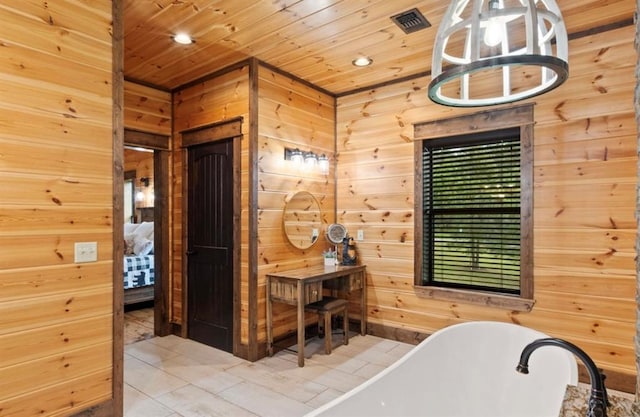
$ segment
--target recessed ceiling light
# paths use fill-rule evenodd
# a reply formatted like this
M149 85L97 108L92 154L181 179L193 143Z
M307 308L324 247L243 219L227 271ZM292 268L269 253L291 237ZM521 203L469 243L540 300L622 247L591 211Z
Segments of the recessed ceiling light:
M188 45L194 42L194 41L188 34L184 33L179 33L174 36L173 35L173 40L177 43L185 45Z
M371 65L372 61L372 59L368 57L360 57L352 61L352 64L355 66L359 67L363 67Z

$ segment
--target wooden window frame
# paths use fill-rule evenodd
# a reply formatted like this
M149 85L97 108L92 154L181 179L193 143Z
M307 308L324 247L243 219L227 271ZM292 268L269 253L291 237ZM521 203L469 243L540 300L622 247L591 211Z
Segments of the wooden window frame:
M481 305L518 311L531 311L534 305L533 248L533 123L533 104L487 111L456 117L414 124L414 131L415 201L415 250L414 254L415 272L414 288L417 294L423 297ZM423 141L441 138L501 130L516 127L520 129L521 153L521 255L520 295L508 295L496 292L426 286L422 285L423 263L422 255L423 247L423 216L417 214L423 212L423 184L422 159Z

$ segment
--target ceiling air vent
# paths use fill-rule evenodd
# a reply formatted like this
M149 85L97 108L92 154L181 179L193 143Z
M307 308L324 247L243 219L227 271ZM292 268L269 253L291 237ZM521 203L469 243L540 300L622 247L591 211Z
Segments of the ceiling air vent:
M415 8L391 17L391 20L395 22L406 34L410 33L430 27L431 25L427 20L420 12L417 8Z

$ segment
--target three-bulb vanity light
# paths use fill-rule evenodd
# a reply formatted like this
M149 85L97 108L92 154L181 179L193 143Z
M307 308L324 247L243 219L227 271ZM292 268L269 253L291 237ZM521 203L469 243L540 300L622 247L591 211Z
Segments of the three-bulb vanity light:
M329 172L329 158L324 154L318 155L311 151L303 151L298 148L285 148L284 153L284 159L292 162L298 167L304 167L305 170L311 171L317 168L321 173L326 174Z

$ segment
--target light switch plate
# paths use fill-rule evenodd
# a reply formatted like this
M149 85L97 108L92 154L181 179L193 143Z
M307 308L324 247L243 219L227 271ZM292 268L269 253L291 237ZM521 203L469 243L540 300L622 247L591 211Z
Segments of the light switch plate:
M76 263L97 262L97 242L75 242L74 249L75 256L74 257L74 262Z
M360 241L364 240L364 231L362 229L358 229L360 230L357 230L357 235L356 240Z

